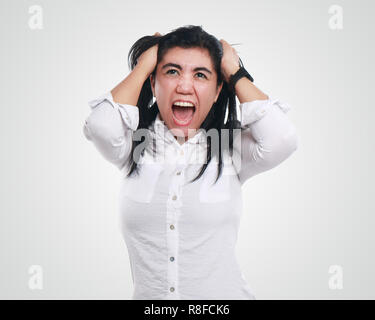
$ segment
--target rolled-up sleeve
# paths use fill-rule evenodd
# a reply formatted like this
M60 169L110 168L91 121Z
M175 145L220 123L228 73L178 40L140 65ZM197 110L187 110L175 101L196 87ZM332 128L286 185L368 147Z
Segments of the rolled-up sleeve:
M83 129L84 136L95 145L100 154L107 160L112 163L120 169L122 169L129 157L131 150L133 132L137 129L139 121L139 110L137 106L115 103L111 92L107 92L98 98L88 102L91 111L84 124Z
M237 170L241 184L251 177L262 172L269 170L287 159L298 147L298 139L295 127L286 114L291 108L288 104L276 99L270 98L266 100L257 100L240 104L241 116L241 125L246 129L241 132L240 139L240 163L237 163Z

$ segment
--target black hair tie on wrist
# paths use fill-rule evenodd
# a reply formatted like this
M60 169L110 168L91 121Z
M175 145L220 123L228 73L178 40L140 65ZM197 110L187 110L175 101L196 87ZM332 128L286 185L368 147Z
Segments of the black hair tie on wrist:
M248 79L252 82L254 82L254 80L252 77L246 70L242 65L239 70L234 74L230 76L229 83L228 82L229 89L230 91L235 92L235 85L237 81L243 77L249 78Z

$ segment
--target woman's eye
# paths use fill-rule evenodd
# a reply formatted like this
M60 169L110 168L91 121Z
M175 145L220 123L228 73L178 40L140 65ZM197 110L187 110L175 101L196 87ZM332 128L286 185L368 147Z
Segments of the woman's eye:
M177 70L173 69L171 69L169 70L165 73L170 74L176 74L172 72L177 72ZM207 78L206 75L200 72L198 73L196 74L198 75L202 75L198 77L201 78Z
M173 71L177 71L175 69L171 69L167 71L167 74Z
M207 78L205 74L201 73L196 73L201 75L205 78Z

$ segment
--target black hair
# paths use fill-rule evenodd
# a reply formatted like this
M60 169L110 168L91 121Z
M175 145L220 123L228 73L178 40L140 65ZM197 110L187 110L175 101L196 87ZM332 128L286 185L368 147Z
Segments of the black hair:
M214 155L218 160L218 173L215 182L216 183L221 174L223 164L222 160L223 150L229 147L229 153L231 157L233 153L233 139L238 130L233 129L243 129L237 117L235 93L230 91L221 73L221 61L223 54L222 44L217 38L203 30L201 26L187 25L174 30L164 35L145 36L136 41L131 48L128 55L128 60L129 68L133 70L141 54L154 45L158 44L157 59L157 66L167 51L173 47L192 48L198 47L207 49L212 60L217 76L217 88L223 82L222 88L217 100L211 108L200 128L205 132L215 128L219 134L219 144L218 148L214 148ZM156 100L153 104L153 94L149 77L143 84L138 100L137 105L139 109L139 120L138 129L148 129L150 125L154 122L159 111ZM146 139L151 142L151 138L148 132L148 137L144 137L140 141L132 140L132 147L129 162L130 169L127 176L131 176L134 172L138 173L138 169L137 165L140 157L144 152L144 148L140 154L134 153L135 148ZM200 178L206 169L211 159L211 137L207 136L207 158L199 173L190 183ZM222 145L221 129L229 129L229 143ZM156 76L156 66L152 74L154 78ZM225 116L228 110L227 120L224 124ZM240 58L240 66L244 66Z

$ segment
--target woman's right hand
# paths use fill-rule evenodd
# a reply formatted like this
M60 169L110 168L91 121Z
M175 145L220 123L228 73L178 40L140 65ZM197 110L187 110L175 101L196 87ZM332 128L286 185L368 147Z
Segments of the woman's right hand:
M140 57L137 60L137 66L146 72L148 77L151 73L152 73L156 66L157 62L157 58L158 44L156 44L148 49L142 53ZM160 36L162 35L158 32L157 32L153 35L156 36Z

